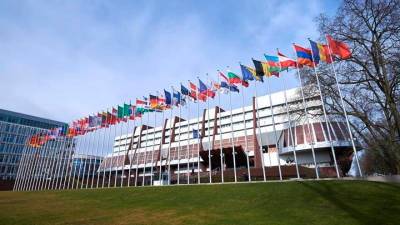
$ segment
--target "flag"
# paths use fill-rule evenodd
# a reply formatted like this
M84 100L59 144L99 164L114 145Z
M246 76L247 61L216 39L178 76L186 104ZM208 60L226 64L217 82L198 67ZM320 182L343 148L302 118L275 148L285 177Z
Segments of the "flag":
M193 138L198 139L202 138L201 137L200 132L199 134L199 130L193 129L192 132Z
M287 57L278 50L277 55L278 53L279 62L281 67L281 71L286 70L288 70L290 68L296 68L297 66L297 62L294 60Z
M177 106L181 104L181 93L179 91L175 91L174 89L173 93L172 102L173 105Z
M245 81L254 80L254 78L259 81L262 81L263 83L263 79L262 77L258 77L256 74L255 68L254 70L253 68L240 64L242 74L244 82Z
M279 57L277 56L273 56L264 54L265 57L269 66L269 72L271 75L275 75L275 76L279 77L279 72L281 71L281 67L279 61Z
M330 57L328 46L323 44L317 43L311 40L309 40L310 42L310 44L313 55L314 60L316 65L320 62L318 61L322 61L326 63L332 63L331 56Z
M202 99L204 102L207 98L208 97L214 98L215 96L215 92L214 92L205 84L199 79L199 87L200 94L199 96L201 101Z
M219 75L223 78L222 79L229 83L229 81L228 77L225 76L224 73L223 73L219 71Z
M220 87L226 90L228 90L234 92L238 92L239 94L239 89L237 88L238 87L232 84L230 84L224 81L222 81Z
M248 87L249 85L249 83L241 78L240 76L230 71L229 71L227 75L228 75L230 85L231 84L240 84L245 87Z
M89 116L89 126L91 129L99 127L101 124L101 118L95 115L96 116Z
M171 93L167 91L164 89L165 97L165 103L167 106L171 106L172 104L172 102Z
M312 57L312 52L310 49L302 47L298 45L294 44L294 46L296 53L297 57L297 61L299 65L305 65L310 67L314 67L314 63Z
M270 76L269 69L269 65L265 62L263 62L256 60L253 59L253 64L254 62L255 68L256 76L261 77L266 76Z
M189 82L190 91L190 95L189 95L193 100L197 100L198 96L198 89L196 85L191 82Z
M189 96L189 91L186 87L181 84L181 91L182 95Z
M326 37L328 41L329 46L332 54L335 55L341 59L348 59L351 57L351 53L350 49L346 43L333 39L330 35L327 35Z

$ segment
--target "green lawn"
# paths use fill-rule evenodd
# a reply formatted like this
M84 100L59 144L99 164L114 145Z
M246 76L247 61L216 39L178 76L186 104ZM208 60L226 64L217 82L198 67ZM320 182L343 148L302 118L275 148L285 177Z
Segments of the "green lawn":
M240 184L178 186L168 187L122 188L111 189L33 192L0 192L0 224L152 224L283 224L400 224L400 185L362 181L305 181L303 182L284 182Z

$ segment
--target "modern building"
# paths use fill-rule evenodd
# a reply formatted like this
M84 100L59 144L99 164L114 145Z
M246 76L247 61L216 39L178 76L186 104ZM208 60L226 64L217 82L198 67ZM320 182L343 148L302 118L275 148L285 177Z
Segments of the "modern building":
M52 128L66 126L67 124L62 122L46 119L6 110L0 109L0 180L2 188L7 188L15 180L21 159L23 153L27 145L26 145L28 138L37 133L47 131Z
M115 137L113 151L104 158L99 170L107 176L118 177L118 181L124 185L129 181L131 185L160 185L166 183L191 183L228 182L250 180L288 179L298 177L305 178L322 177L336 177L336 164L340 176L348 172L350 168L353 150L348 129L343 121L328 115L326 121L323 115L320 95L315 94L305 97L305 104L298 88L288 90L254 98L251 105L227 111L218 107L202 110L200 118L187 119L176 117L166 119L162 126L152 127L145 125L135 127L133 132Z

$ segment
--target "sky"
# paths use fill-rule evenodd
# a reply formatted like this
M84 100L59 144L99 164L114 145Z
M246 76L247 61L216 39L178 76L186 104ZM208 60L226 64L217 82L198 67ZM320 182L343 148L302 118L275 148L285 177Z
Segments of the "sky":
M85 1L42 1L38 0L26 1L5 0L0 2L0 108L37 116L68 122L82 117L143 96L170 88L188 80L196 80L197 75L206 81L205 74L209 74L210 79L216 79L217 69L226 70L227 66L234 72L240 72L238 62L251 66L251 58L261 59L264 53L275 54L277 48L288 55L292 54L291 43L298 43L308 46L307 38L319 38L314 18L321 13L334 14L340 2L332 1L248 1L148 1ZM282 90L282 81L275 79L271 81L272 91ZM287 77L288 87L293 87L298 84L293 77Z

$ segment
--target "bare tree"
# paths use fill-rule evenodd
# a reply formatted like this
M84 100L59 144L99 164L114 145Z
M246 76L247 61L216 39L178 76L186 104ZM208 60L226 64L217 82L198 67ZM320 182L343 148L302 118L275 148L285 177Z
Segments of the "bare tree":
M321 34L321 41L325 41L325 35L330 34L336 39L343 41L349 44L352 50L352 58L335 64L343 94L352 129L360 142L364 145L366 152L364 159L364 168L365 172L400 173L400 57L400 0L344 0L334 17L329 17L321 14L316 20ZM319 68L320 79L328 110L330 114L344 116L331 67L323 64ZM314 83L315 78L310 72L306 83Z

